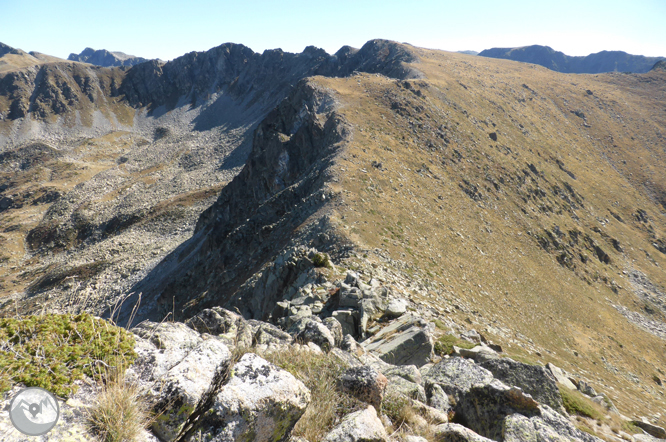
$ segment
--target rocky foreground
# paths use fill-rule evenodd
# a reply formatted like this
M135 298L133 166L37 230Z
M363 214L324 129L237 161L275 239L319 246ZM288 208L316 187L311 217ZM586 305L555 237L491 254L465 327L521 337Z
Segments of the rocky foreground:
M329 281L314 270L319 282L305 284L277 306L268 322L244 319L241 315L219 307L204 310L185 322L145 322L133 328L137 358L125 373L126 381L139 386L156 416L142 438L147 441L302 441L303 426L297 426L307 411L317 416L317 399L301 379L270 362L277 353L292 357L331 358L339 368L334 389L352 398L329 424L322 417L319 440L328 441L502 441L599 441L598 434L607 440L657 441L666 438L664 429L645 421L628 422L603 392L598 392L585 380L549 364L545 366L521 363L503 355L500 347L473 330L448 331L464 344L445 355L438 346L444 328L424 320L419 308L373 279L367 281L350 270L343 279ZM86 409L94 402L99 390L92 381L83 382L77 392L61 404L61 419L55 429L38 441L94 441L85 423ZM595 423L568 414L560 391L577 390L605 408L606 422L616 419L637 434L610 428L607 423ZM30 440L13 429L8 419L8 403L18 387L5 395L0 431L5 441ZM317 262L322 258L313 250L301 250L301 258Z

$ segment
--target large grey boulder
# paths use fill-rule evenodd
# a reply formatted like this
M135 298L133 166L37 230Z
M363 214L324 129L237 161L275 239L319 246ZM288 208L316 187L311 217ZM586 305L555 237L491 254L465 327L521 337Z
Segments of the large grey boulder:
M558 441L601 442L601 440L591 435L576 428L568 419L546 406L540 406L538 414L531 417L527 417L517 413L506 416L504 420L501 437L503 442L525 442Z
M451 423L442 424L435 427L434 434L436 440L443 442L494 442L489 439L484 437L465 427L459 424Z
M231 355L226 345L216 339L210 339L203 342L189 353L183 360L169 370L164 377L156 382L150 391L149 396L160 414L151 427L155 434L164 441L171 441L176 438L186 420L195 408L202 395L208 388L218 367L229 362Z
M338 347L341 345L344 336L343 333L343 329L341 324L336 318L332 317L328 317L323 320L323 324L328 328L332 335L334 339L335 346Z
M136 337L135 350L137 357L128 375L133 376L144 383L152 382L163 377L170 369L181 361L195 348L203 342L199 333L181 323L155 323L147 321L135 327L131 330Z
M645 420L633 420L632 423L633 424L652 436L659 439L666 439L666 431L664 428L650 423Z
M226 345L218 339L211 337L204 339L195 331L181 323L166 323L156 324L147 322L132 329L136 336L135 350L137 357L134 363L126 371L126 376L129 381L137 384L145 392L158 416L152 426L153 431L164 441L174 440L185 422L210 384L217 369L230 361L231 355Z
M296 341L303 343L307 343L311 342L317 345L325 351L329 351L335 347L335 340L330 330L322 323L310 318L301 318L291 326L288 331Z
M424 320L413 314L406 314L381 330L374 336L360 343L366 350L376 355L385 362L395 365L403 365L410 364L421 366L430 361L433 353L433 343L430 328Z
M323 440L325 442L385 442L389 439L386 431L373 406L370 406L365 409L350 414L344 417L341 423L326 435Z
M223 386L216 396L211 410L203 416L199 427L205 436L205 440L211 442L229 442L243 440L260 442L267 441L283 441L288 439L293 427L304 412L310 401L310 393L303 383L287 372L275 366L253 353L246 353L233 368L229 382ZM192 436L191 441L195 441L197 436Z
M469 359L455 357L453 358L443 359L429 370L423 377L424 383L428 397L432 397L432 385L439 385L447 395L451 395L457 400L469 392L472 386L479 384L485 385L493 381L493 376L491 372L479 366Z
M388 381L384 375L371 366L365 365L348 368L342 374L340 380L342 390L348 392L360 400L374 406L376 409L380 409L381 404Z
M539 405L531 396L524 393L520 388L508 386L497 380L493 380L490 384L478 384L471 387L467 393L460 397L454 408L456 414L470 429L483 436L495 440L501 440L503 428L503 422L506 416L517 413L530 417L539 414Z
M562 369L558 367L551 363L549 363L545 366L548 368L558 384L570 390L577 390L577 387L571 381Z
M456 346L453 347L454 353L463 357L472 359L476 361L477 363L481 363L490 360L498 359L500 356L496 351L484 344L481 344L476 346L471 349L460 348Z
M515 361L509 358L502 358L484 361L480 365L491 372L495 378L500 380L508 385L519 387L526 393L532 396L535 400L552 408L564 414L566 413L556 381L550 370L543 366L531 365Z
M384 313L387 317L392 318L397 318L401 316L407 312L407 305L408 305L407 301L401 298L400 298L390 300Z
M206 333L214 335L227 335L234 338L238 330L238 325L244 320L242 316L220 307L214 307L210 309L205 309L193 317L185 321L185 324L200 333Z

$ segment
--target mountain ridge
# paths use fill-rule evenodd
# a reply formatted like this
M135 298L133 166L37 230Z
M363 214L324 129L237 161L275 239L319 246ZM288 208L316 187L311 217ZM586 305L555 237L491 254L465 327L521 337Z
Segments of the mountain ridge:
M623 72L644 73L649 71L656 63L665 57L647 57L640 55L634 55L621 51L603 51L585 56L570 56L546 46L532 45L528 46L509 48L492 48L481 51L478 56L504 59L537 64L552 70L564 73L587 73L592 74L608 72Z
M80 54L71 53L66 60L88 63L104 67L126 66L129 67L149 61L148 59L127 54L117 51L110 51L103 49L96 50L87 46Z

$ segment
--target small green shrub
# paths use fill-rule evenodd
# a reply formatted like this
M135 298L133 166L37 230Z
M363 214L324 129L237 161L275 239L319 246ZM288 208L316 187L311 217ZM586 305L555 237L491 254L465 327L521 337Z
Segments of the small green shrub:
M453 346L456 346L460 348L470 349L476 346L476 344L460 339L453 335L446 334L442 336L435 342L434 349L435 354L440 356L449 355L453 353Z
M313 258L312 260L315 267L320 268L324 267L327 268L332 268L329 258L327 254L323 253L316 253Z
M559 388L566 411L570 414L574 414L583 416L598 420L602 419L604 415L599 406L577 391L574 391L564 387Z
M104 320L96 318L86 313L76 315L66 315L50 314L39 316L29 316L21 319L7 318L0 318L0 392L8 390L15 384L41 387L65 398L74 392L76 387L72 383L85 375L99 380L103 369L121 369L132 363L136 356L134 352L134 339L132 334Z

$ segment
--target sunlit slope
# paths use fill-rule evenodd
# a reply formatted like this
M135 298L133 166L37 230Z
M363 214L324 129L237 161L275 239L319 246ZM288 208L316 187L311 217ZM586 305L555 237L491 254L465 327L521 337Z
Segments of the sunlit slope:
M425 79L401 81L365 74L339 79L317 78L318 82L334 91L342 105L339 110L354 126L353 140L334 166L340 181L331 185L342 195L334 214L340 229L372 255L378 252L407 263L406 272L420 276L425 290L414 297L444 315L451 315L519 354L563 366L586 377L617 402L621 410L633 416L664 408L663 388L655 383L652 376L664 378L666 340L657 336L664 323L665 250L666 155L664 151L666 75L655 73L636 75L565 75L526 64L418 49L421 61L412 65L424 73ZM654 333L629 321L619 311L624 307L642 316L632 316L651 325Z

